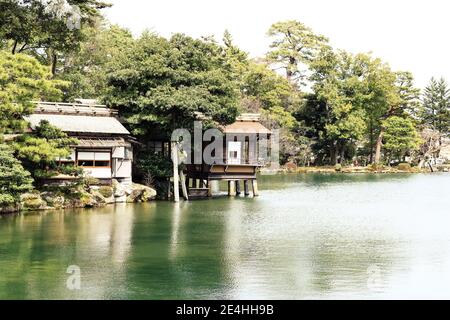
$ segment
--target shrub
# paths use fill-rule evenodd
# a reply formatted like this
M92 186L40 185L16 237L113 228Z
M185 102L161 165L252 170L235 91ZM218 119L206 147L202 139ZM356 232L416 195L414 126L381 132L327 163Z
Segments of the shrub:
M44 209L47 205L47 204L41 197L39 193L27 193L21 195L21 205L23 210L33 210Z
M144 174L150 174L154 178L166 178L172 176L172 163L170 159L166 158L162 155L159 154L143 153L137 163L138 169Z
M30 173L24 169L20 161L13 156L13 152L11 148L4 144L0 144L0 206L6 207L17 203L21 194L28 191L32 190L32 181Z
M110 198L113 194L113 188L109 186L103 186L98 189L100 190L98 190L101 195L106 198Z
M340 164L336 164L335 167L335 171L337 172L341 172L342 170L342 165Z
M89 188L91 186L99 185L100 183L101 182L97 179L89 176L85 176L82 180L83 183L86 188Z

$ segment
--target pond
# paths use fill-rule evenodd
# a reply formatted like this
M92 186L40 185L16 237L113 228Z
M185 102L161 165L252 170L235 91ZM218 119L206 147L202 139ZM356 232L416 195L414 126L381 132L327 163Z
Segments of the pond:
M162 201L143 204L125 204L96 209L56 211L0 217L0 298L23 299L329 299L450 298L450 174L387 175L355 174L319 174L291 175L260 176L260 197L227 197L176 204Z

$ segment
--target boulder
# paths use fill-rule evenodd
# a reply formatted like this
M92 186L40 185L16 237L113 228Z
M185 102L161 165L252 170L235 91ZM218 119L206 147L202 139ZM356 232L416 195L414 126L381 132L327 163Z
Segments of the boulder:
M43 210L48 209L47 202L42 199L40 194L38 193L26 193L21 195L20 200L20 206L22 210Z
M56 209L64 208L65 204L65 198L63 194L59 193L47 192L43 192L42 194L41 192L41 197L47 204L49 206Z
M17 206L3 206L5 207L0 206L0 214L6 214L18 212L21 209Z
M112 182L112 186L114 194L114 197L118 197L118 198L126 196L126 188L117 181L118 180L113 179Z
M131 192L128 196L127 198L127 202L146 202L152 200L156 198L156 191L153 189L149 187L142 185L134 183L133 183L131 187L132 191Z
M105 198L109 198L113 196L114 194L114 188L111 186L100 186L102 187L98 188L98 192Z
M93 199L95 202L95 206L102 206L107 204L106 198L98 191L91 191L91 196L92 194Z
M93 207L97 206L97 202L94 195L91 194L85 191L76 191L71 194L70 198L66 198L65 205L67 207L80 208L89 207Z

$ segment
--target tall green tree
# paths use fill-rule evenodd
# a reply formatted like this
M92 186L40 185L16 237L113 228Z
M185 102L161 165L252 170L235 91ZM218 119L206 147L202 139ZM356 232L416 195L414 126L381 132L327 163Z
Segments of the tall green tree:
M379 118L370 118L378 135L376 142L374 158L372 162L379 163L381 158L385 129L384 122L392 117L402 117L406 123L413 118L417 117L420 107L419 96L420 98L420 90L414 86L414 80L412 74L408 72L397 72L393 73L386 70L386 72L383 79L385 80L384 84L381 88L381 92L384 92L383 97L385 97L386 104L375 106L375 113L371 113L372 117L374 114ZM378 83L383 83L383 81L378 81ZM371 150L371 157L373 153ZM393 83L390 82L394 79Z
M24 169L19 160L16 159L13 155L13 151L9 146L0 143L0 208L10 206L16 204L19 200L19 195L32 189L32 180L29 172Z
M307 140L303 135L302 126L298 123L293 114L299 107L301 103L301 95L297 88L286 79L272 70L266 61L249 59L247 54L234 45L231 36L229 32L225 32L223 41L225 46L226 58L232 74L240 89L240 105L243 112L253 112L262 114L262 121L266 127L280 130L280 158L281 162L294 161L301 163L305 163L305 159L310 157L304 153L307 151Z
M406 71L396 72L396 80L395 84L400 98L399 109L401 114L405 114L412 117L414 119L419 119L421 112L422 108L422 104L420 100L421 90L415 86L413 73Z
M324 36L315 34L312 30L299 21L291 20L274 23L267 32L268 36L274 39L271 45L271 50L267 55L267 59L274 64L278 65L286 71L286 75L288 80L293 83L302 83L306 77L306 73L304 69L305 65L308 66L311 62L315 60L319 52L328 46L328 39Z
M132 46L134 41L130 32L116 25L109 26L103 19L97 19L93 25L83 29L84 37L85 40L80 43L80 49L67 54L65 58L65 62L56 78L71 82L71 84L64 92L64 101L70 101L76 98L84 98L101 99L105 97L107 89L107 66L123 49Z
M450 90L445 80L442 78L438 80L432 78L428 86L426 87L422 98L423 102L422 123L433 130L437 131L440 136L439 143L442 144L442 137L448 135L450 128Z
M0 51L0 134L7 133L21 132L25 129L27 124L23 119L23 117L32 113L34 106L31 100L57 99L61 93L60 89L68 84L61 81L52 80L49 68L42 65L35 59L23 54L18 54L14 55L4 51Z
M175 34L168 40L155 34L145 33L131 46L123 51L111 65L109 80L110 90L105 102L112 106L117 107L134 134L143 135L150 133L157 124L160 128L159 133L169 134L173 129L183 127L191 127L193 120L197 119L198 111L220 123L228 123L233 122L238 112L238 92L236 84L227 72L227 66L222 47L212 41L196 39L180 34Z
M414 123L411 118L407 117L392 116L382 122L385 129L384 138L384 147L391 159L393 158L402 161L407 154L417 150L420 146L421 140L417 131Z
M82 27L89 22L95 17L99 15L99 10L110 5L109 4L95 0L5 0L0 2L0 40L3 44L7 43L12 54L19 53L28 53L33 55L43 63L50 65L53 74L57 73L57 63L62 53L70 52L77 49L80 42L83 38Z
M312 65L313 94L308 95L304 110L298 114L299 118L305 120L307 126L311 126L316 133L314 137L318 142L318 147L328 150L329 161L333 164L344 161L347 151L355 149L356 143L362 139L367 127L366 118L366 104L370 102L372 94L368 87L367 76L369 57L365 55L352 55L343 51L335 53L327 50L323 52Z

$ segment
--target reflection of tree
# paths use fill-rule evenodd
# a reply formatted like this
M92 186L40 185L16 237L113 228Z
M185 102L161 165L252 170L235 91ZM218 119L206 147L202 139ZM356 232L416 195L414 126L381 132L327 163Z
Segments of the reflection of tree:
M1 281L0 282L0 297L12 299L17 298L35 298L44 297L54 290L55 279L64 272L67 267L64 263L63 259L55 259L54 255L60 253L61 248L58 241L61 236L61 230L59 226L64 217L61 213L55 213L51 216L44 214L32 214L25 216L8 217L6 221L1 221L0 227L1 231L2 262L0 266ZM48 226L53 224L53 228L49 232Z
M131 236L133 220L132 206L116 206L93 210L81 210L62 212L54 212L24 215L2 219L0 223L1 244L0 287L0 298L25 298L29 299L68 298L115 298L126 286L126 277L123 273L129 251L131 247ZM80 291L71 291L66 288L66 280L69 275L66 271L69 265L77 265L81 268L82 282Z
M223 270L223 212L227 212L228 199L219 199L212 201L198 201L191 203L183 203L177 204L165 202L157 202L157 213L152 223L140 223L135 226L133 242L133 250L128 265L128 280L138 286L136 298L153 299L182 298L186 299L207 298L213 298L216 291L220 292L224 277Z
M295 174L269 175L262 175L258 177L261 190L268 190L266 189L276 190L296 187L296 184L304 184L308 187L319 187L336 184L337 183L351 184L358 183L381 182L400 179L405 180L413 178L413 175L397 174L390 174L386 175L369 173L369 174L358 173L352 174L320 173L309 173L307 174Z

